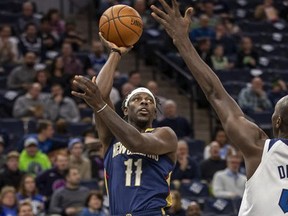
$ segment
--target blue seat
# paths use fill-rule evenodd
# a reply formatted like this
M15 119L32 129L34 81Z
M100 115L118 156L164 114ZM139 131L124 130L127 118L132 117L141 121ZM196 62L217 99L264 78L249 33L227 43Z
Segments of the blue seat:
M22 121L18 119L10 118L4 118L0 119L0 129L8 134L9 138L9 148L12 149L16 148L17 143L21 140L25 133L24 129L24 125Z
M184 198L190 200L196 200L199 202L203 202L203 200L209 197L209 189L207 184L203 182L199 181L193 181L190 183L182 183L179 190L183 199Z
M229 82L223 83L223 85L225 89L229 94L229 95L237 101L238 97L239 94L242 89L247 86L246 82L230 81L232 82Z
M92 118L93 116L93 110L90 108L84 108L79 110L80 112L81 119L89 117Z
M267 129L269 129L267 130L272 129L271 119L272 113L273 112L268 111L266 112L261 112L257 113L255 112L251 112L247 114L259 127L265 130Z
M98 181L96 179L93 179L89 180L84 180L80 182L80 185L86 187L91 190L99 190L99 188Z
M3 24L15 24L20 16L20 15L4 11L0 11L0 23Z
M187 140L187 141L189 149L189 152L190 156L196 159L196 161L201 161L203 159L203 155L205 146L205 142L202 140L192 139L191 139Z
M203 215L208 216L225 216L236 216L236 214L237 210L235 209L234 204L232 200L216 198L209 198L207 199L206 199L204 204Z
M6 82L7 84L7 77L5 76L0 76L0 89L6 89L7 87Z
M72 137L73 136L78 137L76 136L81 136L83 132L92 127L92 124L88 123L78 122L80 123L69 123L68 128L68 133L70 133Z

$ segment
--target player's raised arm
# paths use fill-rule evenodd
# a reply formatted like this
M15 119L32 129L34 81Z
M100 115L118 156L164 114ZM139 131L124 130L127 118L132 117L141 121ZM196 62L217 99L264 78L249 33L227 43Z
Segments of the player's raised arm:
M223 126L232 142L238 146L244 154L246 159L256 154L261 154L263 141L261 140L267 137L265 133L258 127L244 118L244 115L237 103L228 95L220 81L216 75L200 57L190 41L188 34L193 9L189 8L186 10L184 18L180 13L178 4L176 0L172 0L172 7L167 4L164 0L159 0L163 7L163 11L155 6L151 6L153 11L152 16L164 27L166 31L173 40L174 45L178 48L180 54L186 63L192 74L201 87L207 98L217 113Z
M115 108L114 107L110 99L110 93L113 85L114 75L118 65L121 59L121 56L125 54L130 51L132 47L118 47L114 44L109 42L102 37L101 33L99 33L100 38L102 43L105 47L109 49L110 53L107 61L102 68L97 77L93 77L92 82L98 85L99 88L103 99L113 110ZM112 138L113 137L111 132L107 126L105 125L105 121L102 121L96 114L95 116L95 120L97 129L99 136L100 139L103 145L107 147L110 143Z

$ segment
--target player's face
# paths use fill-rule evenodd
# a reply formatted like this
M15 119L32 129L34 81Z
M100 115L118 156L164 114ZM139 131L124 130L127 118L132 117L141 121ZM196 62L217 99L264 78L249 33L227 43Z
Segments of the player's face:
M139 93L135 95L129 100L129 107L126 112L127 112L129 120L135 121L134 120L142 122L147 122L151 121L155 118L156 110L153 98L150 95L146 93Z

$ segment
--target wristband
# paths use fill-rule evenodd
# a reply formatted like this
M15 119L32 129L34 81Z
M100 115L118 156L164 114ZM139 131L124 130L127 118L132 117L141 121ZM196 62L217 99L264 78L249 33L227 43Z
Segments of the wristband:
M97 111L96 112L96 113L100 113L101 112L107 107L107 102L102 108Z

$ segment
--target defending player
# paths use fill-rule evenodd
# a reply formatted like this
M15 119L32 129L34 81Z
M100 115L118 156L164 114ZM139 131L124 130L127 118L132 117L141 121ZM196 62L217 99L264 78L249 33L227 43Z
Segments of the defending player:
M153 94L147 88L138 88L131 92L127 97L124 106L124 113L127 119L127 122L118 116L114 111L109 98L109 94L111 90L113 82L114 72L122 55L129 51L129 48L120 48L113 44L106 41L102 38L104 44L111 49L111 53L107 62L96 79L95 76L92 81L82 76L76 76L73 82L73 84L85 93L72 92L72 94L85 100L87 104L94 109L97 129L102 143L104 146L105 155L104 159L106 175L106 184L109 196L109 205L111 216L160 216L165 214L165 208L171 206L170 194L169 190L170 178L176 159L177 139L175 134L169 127L156 128L152 129L152 122L156 115L157 102Z
M217 76L213 72L202 60L191 43L188 36L188 31L191 20L192 8L187 9L184 17L180 14L178 4L176 0L172 0L172 7L167 4L164 0L159 0L164 9L162 10L154 6L151 7L153 11L152 16L161 24L172 39L180 54L186 63L192 74L199 84L204 92L207 98L217 113L226 132L232 143L236 144L243 153L245 161L248 179L239 214L241 216L282 216L288 212L288 204L287 200L288 194L288 164L287 160L288 156L288 117L287 113L288 109L288 96L284 97L276 104L274 113L272 117L272 122L274 135L278 139L268 139L267 135L256 125L246 119L243 113L235 101L226 92Z

